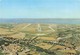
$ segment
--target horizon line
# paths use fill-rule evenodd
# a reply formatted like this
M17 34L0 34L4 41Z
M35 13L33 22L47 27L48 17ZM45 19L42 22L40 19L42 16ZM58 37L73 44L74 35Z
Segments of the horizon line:
M58 20L56 19L60 20L58 19L67 20L80 20L80 18L0 18L1 19L55 19Z

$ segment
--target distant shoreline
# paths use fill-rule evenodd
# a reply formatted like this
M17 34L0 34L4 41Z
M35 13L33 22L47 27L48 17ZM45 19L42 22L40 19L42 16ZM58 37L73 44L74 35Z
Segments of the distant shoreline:
M29 18L25 19L27 18L20 19L22 18L18 19L19 18L15 19L0 19L0 23L46 23L59 24L80 24L80 19L27 19Z

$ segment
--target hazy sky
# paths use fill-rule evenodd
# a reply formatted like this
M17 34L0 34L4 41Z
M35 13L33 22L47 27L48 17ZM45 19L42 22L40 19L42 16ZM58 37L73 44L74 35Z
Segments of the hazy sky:
M80 18L80 0L0 0L0 18Z

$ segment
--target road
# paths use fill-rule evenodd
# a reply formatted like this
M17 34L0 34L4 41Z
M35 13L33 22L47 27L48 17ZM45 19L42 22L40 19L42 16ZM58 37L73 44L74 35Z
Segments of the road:
M49 27L53 32L55 31L51 26L50 24Z
M26 28L32 24L29 24L25 26L22 28L22 30Z
M38 31L41 32L42 30L41 31L41 26L42 25L38 24Z

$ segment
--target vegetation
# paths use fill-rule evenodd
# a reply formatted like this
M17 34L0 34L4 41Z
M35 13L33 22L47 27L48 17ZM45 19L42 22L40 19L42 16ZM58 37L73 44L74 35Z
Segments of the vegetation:
M80 49L79 51L80 47L80 25L76 25L75 23L75 25L69 24L58 24L56 25L55 23L55 26L53 25L50 26L50 24L40 24L41 31L38 31L39 27L38 29L37 24L32 24L29 26L25 26L29 24L19 24L15 25L11 24L0 24L0 27L3 31L3 29L6 30L2 32L4 32L3 35L1 30L0 33L1 31L0 36L0 48L1 52L0 50L0 55L3 55L2 51L3 52L9 54L14 52L16 54L14 55L18 54L17 55L23 54L22 55L28 54L26 55L40 55L38 54L43 55L79 55L80 53ZM9 49L7 48L12 47L14 48L11 49L11 48ZM5 52L5 48L8 50L6 51ZM16 50L14 51L12 50L12 49ZM11 53L11 50L13 51ZM19 49L17 50L14 49ZM9 51L10 52L6 52L8 51ZM53 30L54 28L54 32ZM9 31L6 31L7 30ZM14 33L11 33L12 32Z

